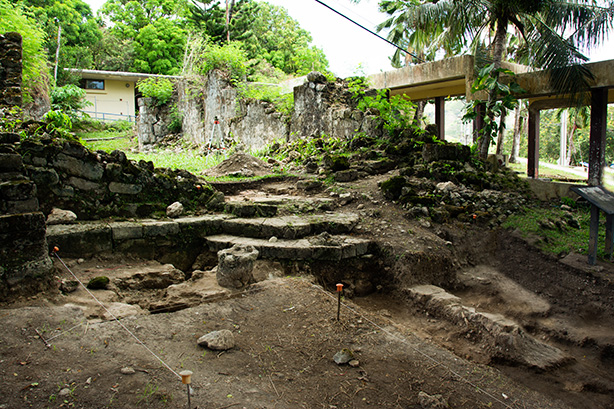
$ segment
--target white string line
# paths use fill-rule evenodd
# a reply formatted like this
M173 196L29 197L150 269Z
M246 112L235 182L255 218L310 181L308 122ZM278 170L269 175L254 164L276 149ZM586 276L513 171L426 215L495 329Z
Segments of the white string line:
M131 331L110 311L97 299L94 295L68 267L59 256L56 251L52 254L54 254L65 268L79 283L85 290L116 322L142 346L160 362L176 376L180 379L182 379L180 375L175 371L167 364L156 354L148 347L135 335Z
M85 322L82 322L74 326L67 330L60 332L62 333L57 334L52 337L45 339L48 342L67 333L76 328L85 324Z
M431 356L410 344L408 340L391 332L380 326L345 303L341 302L343 306L372 325L393 338L407 345L414 351L436 364L442 367L458 378L458 379L474 388L483 394L502 404L506 408L512 409L514 408L495 396L483 389L466 378L443 363L438 361ZM334 300L337 301L335 297L321 287L311 284L316 288Z

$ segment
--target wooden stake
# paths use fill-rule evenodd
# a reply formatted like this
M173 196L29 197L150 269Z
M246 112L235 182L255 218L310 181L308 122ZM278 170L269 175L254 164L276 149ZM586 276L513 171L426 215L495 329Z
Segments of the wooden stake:
M338 296L338 302L337 317L337 321L341 320L340 319L340 312L341 300L341 296L343 289L343 284L339 284L336 284Z

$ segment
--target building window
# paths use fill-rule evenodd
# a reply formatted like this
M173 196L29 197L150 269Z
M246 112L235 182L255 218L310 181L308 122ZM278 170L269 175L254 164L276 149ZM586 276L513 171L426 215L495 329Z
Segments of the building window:
M85 80L85 84L84 88L86 89L95 90L103 90L105 89L105 85L104 80Z

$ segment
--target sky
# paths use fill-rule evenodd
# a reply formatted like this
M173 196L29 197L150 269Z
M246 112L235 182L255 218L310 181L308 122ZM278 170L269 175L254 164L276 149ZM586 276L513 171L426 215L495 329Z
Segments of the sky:
M367 75L385 71L392 70L389 58L394 53L395 48L387 43L357 26L313 0L265 0L269 3L286 8L290 16L299 22L301 27L311 33L313 40L312 44L322 49L327 57L331 71L338 77L344 78L355 75ZM378 11L379 0L361 0L358 5L348 0L323 0L324 3L353 19L369 29L375 31L375 26L385 20L386 16ZM588 54L592 61L600 61L614 58L614 32L607 43L599 49L594 50ZM91 6L94 12L103 4L105 0L83 0Z

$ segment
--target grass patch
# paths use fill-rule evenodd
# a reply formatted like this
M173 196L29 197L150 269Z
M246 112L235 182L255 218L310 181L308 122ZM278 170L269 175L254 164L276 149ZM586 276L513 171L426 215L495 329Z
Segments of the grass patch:
M184 169L195 174L199 174L204 170L215 166L227 158L223 155L217 155L213 154L206 156L197 151L188 149L180 151L166 151L139 153L126 152L127 157L132 160L139 161L139 160L152 161L155 167L161 168L178 169Z
M588 255L589 226L590 222L590 207L586 205L579 205L573 211L573 217L579 224L579 229L568 226L569 213L557 207L550 205L539 206L526 208L523 212L514 214L507 218L501 227L519 231L524 238L532 238L537 239L536 245L544 252L559 256L565 255L573 252ZM605 240L605 215L601 214L600 221L597 255L599 259L608 260L609 256L604 252Z

